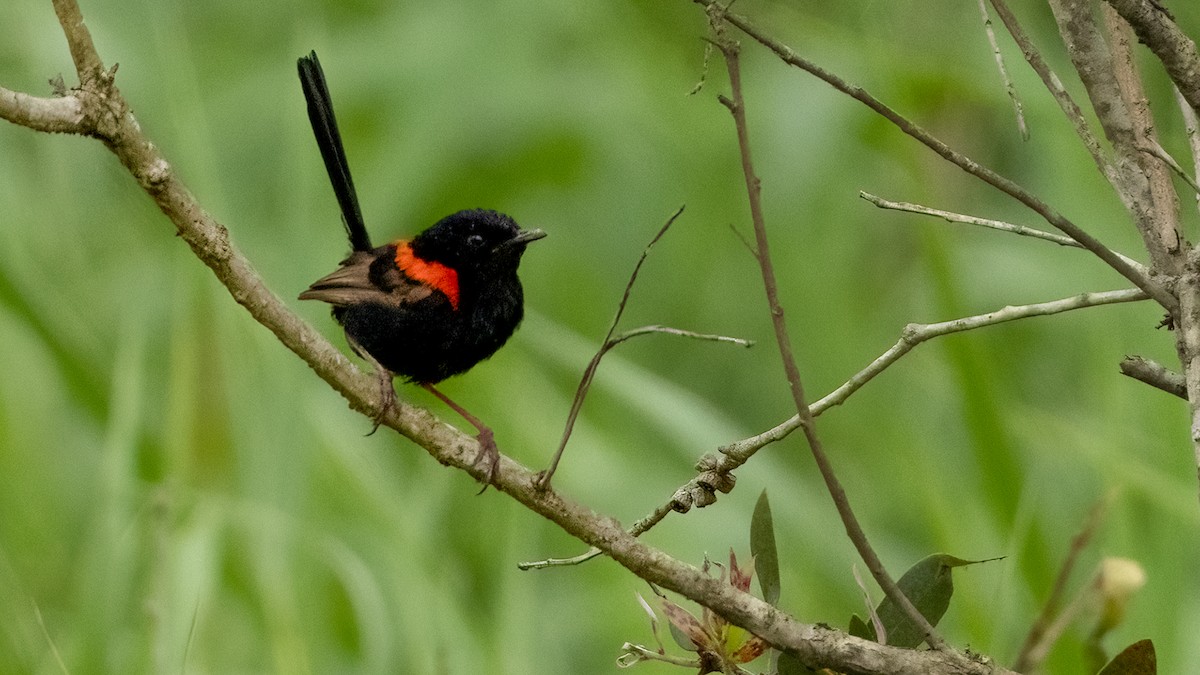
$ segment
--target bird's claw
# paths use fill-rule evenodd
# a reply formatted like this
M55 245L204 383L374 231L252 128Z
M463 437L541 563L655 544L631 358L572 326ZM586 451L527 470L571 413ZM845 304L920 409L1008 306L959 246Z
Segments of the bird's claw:
M484 475L479 479L483 486L478 494L482 494L495 479L498 473L500 454L494 439L494 434L490 428L482 428L476 438L480 445L473 463L474 467L483 466Z

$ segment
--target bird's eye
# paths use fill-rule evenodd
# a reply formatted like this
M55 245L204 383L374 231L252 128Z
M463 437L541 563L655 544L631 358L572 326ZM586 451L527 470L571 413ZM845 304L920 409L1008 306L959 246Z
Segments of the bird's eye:
M467 245L474 247L478 247L482 245L485 239L480 235L474 234L467 237Z

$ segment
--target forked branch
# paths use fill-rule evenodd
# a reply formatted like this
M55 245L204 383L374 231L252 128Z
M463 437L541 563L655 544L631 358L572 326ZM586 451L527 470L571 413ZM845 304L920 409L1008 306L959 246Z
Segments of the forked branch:
M716 45L724 55L730 82L731 98L719 97L730 112L734 121L756 243L757 257L784 371L807 443L849 538L875 580L890 600L896 604L921 631L927 644L935 650L945 650L949 648L929 622L899 588L873 549L853 510L848 497L817 434L813 416L806 399L800 374L792 349L773 266L761 200L761 183L754 170L742 89L739 53L740 45L726 36L724 10L713 3L708 9Z
M769 35L743 16L730 12L724 12L725 20L770 50L786 63L810 73L841 92L859 101L893 124L899 129L963 170L1019 201L1065 234L1073 238L1174 315L1179 310L1176 297L1142 271L1130 265L1114 251L1026 189L962 154L891 108L862 88L851 84L835 74L800 56L790 47ZM707 8L719 7L717 0L691 0Z

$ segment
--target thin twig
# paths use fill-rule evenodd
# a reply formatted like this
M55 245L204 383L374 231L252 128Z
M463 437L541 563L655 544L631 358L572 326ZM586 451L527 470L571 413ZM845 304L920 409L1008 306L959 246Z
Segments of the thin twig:
M1200 187L1195 180L1161 145L1156 139L1147 139L1146 145L1139 145L1138 150L1154 157L1160 160L1188 185L1197 195L1200 199Z
M1114 185L1117 179L1115 170L1107 159L1099 142L1091 130L1080 108L1063 85L1061 80L1045 61L1036 47L1004 0L991 0L992 5L1011 36L1021 50L1026 61L1039 77L1057 103L1101 173L1110 184Z
M1122 374L1154 387L1184 400L1188 400L1188 396L1185 378L1178 373L1172 371L1156 361L1139 356L1130 356L1123 359L1119 365Z
M711 44L706 44L703 59L701 73L697 83L687 93L688 97L694 95L700 92L703 88L707 80L713 47Z
M1143 272L1131 266L1111 249L1024 188L953 149L945 143L898 113L862 88L850 84L835 74L796 54L792 48L768 35L743 16L726 11L725 20L772 51L784 62L808 72L843 93L864 104L902 131L968 173L1009 195L1037 213L1053 226L1073 238L1173 314L1178 312L1178 299ZM719 6L718 0L691 0L708 8Z
M881 208L909 212L937 217L947 221L974 225L1044 240L1063 246L1084 249L1077 241L1063 235L1036 229L1027 226L962 214L911 203L888 200L860 190L860 197ZM1118 253L1127 260L1131 266L1143 267L1140 262Z
M1189 105L1195 111L1200 112L1200 77L1195 76L1200 72L1200 51L1195 42L1182 31L1167 11L1154 0L1106 0L1132 27L1141 42L1147 45L1159 59Z
M707 6L717 45L724 55L730 82L731 98L720 97L721 101L730 112L735 125L758 254L758 262L784 370L808 445L848 535L868 569L887 597L897 604L921 631L927 644L934 650L943 651L949 648L929 622L899 588L875 552L854 513L848 497L836 474L817 434L813 416L807 403L800 374L792 349L773 267L761 201L761 183L754 170L741 81L739 45L725 35L724 9L714 3Z
M738 338L698 333L656 325L639 328L614 336L615 331L620 321L641 268L653 247L662 237L684 210L682 205L668 219L644 249L629 278L615 314L602 344L585 369L573 400L564 428L562 437L549 465L539 476L538 485L541 490L547 488L558 466L600 362L606 353L621 343L637 336L655 333L660 333L705 340L732 343L747 347L751 346L752 342Z
M880 208L907 212L936 217L947 221L980 226L997 230L1044 240L1063 246L1083 248L1078 242L1066 236L1021 225L957 213L913 203L889 200L861 190L858 195L863 199Z
M1136 169L1130 181L1130 191L1143 191L1149 212L1132 211L1135 223L1142 235L1155 271L1176 274L1182 272L1183 256L1179 255L1183 239L1180 218L1179 199L1171 175L1172 160L1159 145L1155 122L1133 52L1134 34L1130 26L1110 5L1101 4L1105 40L1111 52L1115 81L1132 123L1131 146L1113 144L1120 157L1127 161L1131 173ZM1106 116L1098 115L1103 124Z
M638 537L654 527L672 512L685 512L687 508L677 508L679 503L676 499L672 499L637 521L625 531L632 537ZM574 566L588 561L603 553L598 548L593 547L581 554L567 558L552 558L518 563L518 569L525 571L557 567Z
M1139 288L1085 293L1048 302L1006 307L992 312L929 324L910 324L905 327L899 340L887 350L833 391L809 405L810 412L816 417L841 404L869 382L922 343L940 337L1017 320L1113 304L1142 301L1148 298ZM712 472L727 474L739 468L760 449L785 438L802 425L798 414L772 428L750 437L733 442L718 449L719 454L700 476L694 477L675 491L670 499L634 523L626 532L636 537L651 529L672 512L686 512L696 505L695 494L711 494L711 486L703 483L703 476ZM520 569L536 569L579 564L600 555L598 550L590 550L577 556L521 563ZM706 500L700 507L712 502Z
M1080 555L1088 545L1102 522L1108 507L1115 497L1111 491L1106 497L1098 501L1091 509L1081 529L1072 540L1070 547L1058 573L1050 594L1037 618L1029 630L1019 654L1012 669L1019 672L1029 672L1037 669L1053 642L1060 635L1060 631L1052 630L1059 613L1067 587Z
M726 343L748 348L753 346L754 342L746 339L722 335L702 333L665 326L657 325L648 325L623 332L609 339L609 349L632 338L652 334L664 334L704 341Z
M629 278L601 346L589 363L582 376L565 423L562 437L549 465L539 476L538 487L543 490L549 486L567 444L572 434L574 425L582 406L599 363L605 353L613 347L610 342L622 316L633 287L641 268L654 245L660 240L675 221L682 213L685 207L681 205L665 222L643 250Z
M1007 71L1002 53L997 40L987 8L987 0L978 0L979 7L985 32L1000 76L1006 92L1013 104L1018 130L1022 140L1028 141L1030 136L1026 121L1024 116L1022 103L1016 93L1015 87Z
M1007 307L992 312L932 324L908 324L896 343L867 366L824 397L813 403L811 408L816 415L843 403L853 394L917 346L934 338L1016 320L1111 304L1142 301L1148 298L1139 288L1103 292L1091 292L1047 302ZM727 457L748 457L762 447L783 437L800 425L798 417L794 417L760 434L723 447L720 452Z
M1200 177L1200 121L1195 110L1185 100L1177 87L1173 87L1175 98L1185 125L1185 130L1193 161L1193 171L1192 176ZM1197 207L1200 211L1200 190L1196 196ZM1192 179L1188 184L1195 184L1196 180Z

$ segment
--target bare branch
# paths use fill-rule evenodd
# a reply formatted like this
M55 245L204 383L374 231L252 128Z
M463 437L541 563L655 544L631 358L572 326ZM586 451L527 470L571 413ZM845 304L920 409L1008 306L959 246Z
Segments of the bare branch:
M1158 159L1169 168L1187 184L1197 194L1197 198L1200 198L1200 188L1195 179L1155 140L1151 139L1147 141L1148 145L1138 147L1139 150L1152 156Z
M1139 288L1111 291L1086 293L1048 302L1006 307L992 312L931 324L908 324L895 344L837 388L808 407L815 418L842 403L873 379L922 343L942 336L986 327L1017 320L1112 304L1143 301L1149 299ZM655 526L672 512L685 513L694 506L703 507L715 502L713 476L728 476L747 461L760 449L785 438L802 425L798 414L766 431L718 448L719 456L707 456L696 468L702 472L676 490L671 499L637 521L627 531L633 536L639 536ZM597 549L569 558L559 558L521 564L520 569L537 569L547 567L575 565L592 559L601 553Z
M1185 100L1177 87L1173 87L1174 94L1184 122L1187 138L1193 161L1193 171L1191 175L1195 177L1200 177L1200 121L1195 110ZM1198 188L1196 198L1198 210L1200 208L1200 190ZM1190 185L1196 185L1197 181L1193 178L1188 181Z
M1158 3L1148 0L1106 0L1132 27L1141 42L1147 45L1160 60L1183 97L1194 111L1200 114L1200 53L1195 42L1179 29L1172 16Z
M1148 108L1137 103L1144 100L1140 82L1128 58L1128 49L1123 49L1116 39L1110 49L1095 20L1092 3L1087 0L1050 0L1050 5L1069 55L1085 87L1102 128L1115 152L1116 180L1113 186L1132 217L1150 256L1152 270L1170 274L1179 273L1181 261L1174 255L1178 250L1177 217L1171 220L1169 203L1157 204L1145 163L1151 160L1137 150L1139 139L1147 133L1142 127L1153 127Z
M1137 224L1150 251L1152 263L1161 271L1178 274L1182 269L1182 256L1178 255L1183 241L1178 195L1175 190L1171 175L1171 165L1179 166L1166 154L1159 143L1154 119L1133 54L1134 32L1110 5L1102 4L1101 9L1111 50L1117 86L1131 117L1134 144L1132 148L1120 148L1122 154L1128 153L1131 167L1137 167L1148 183L1150 212ZM1154 255L1153 245L1163 245L1169 258L1165 262Z
M1180 355L1191 411L1194 461L1200 483L1200 278L1186 270L1195 270L1200 250L1187 248L1179 229L1178 201L1164 166L1139 150L1139 146L1151 146L1153 125L1132 61L1130 40L1120 35L1129 29L1115 30L1113 64L1106 63L1105 45L1096 33L1091 3L1084 0L1051 0L1069 51L1091 96L1099 118L1120 160L1119 167L1125 186L1135 203L1132 215L1151 255L1152 268L1173 278L1180 308L1172 313L1177 351ZM1193 109L1200 66L1195 45L1189 40L1168 44L1159 40L1175 29L1173 21L1159 8L1145 6L1140 3L1109 2L1128 21L1146 44L1158 44L1157 54ZM1161 19L1158 30L1147 30L1149 23ZM1177 78L1185 71L1191 82L1180 82ZM1104 66L1115 68L1114 72L1103 73ZM1111 95L1114 88L1120 96Z
M539 484L542 489L548 487L560 461L599 364L606 353L618 345L634 337L655 333L669 334L689 338L737 344L746 347L752 346L752 342L738 338L700 333L656 325L639 328L614 336L614 331L619 323L641 268L653 247L662 237L684 210L682 205L668 219L644 249L627 283L615 314L602 345L586 367L573 400L559 445L548 467L540 475Z
M1120 362L1120 372L1123 374L1187 401L1188 395L1185 380L1183 376L1168 369L1161 364L1153 360L1138 356L1128 356Z
M927 644L934 650L948 650L948 646L925 617L902 592L877 555L854 513L848 497L817 435L813 416L807 403L800 374L793 353L774 272L761 201L761 182L754 170L741 83L739 44L726 36L724 9L715 4L709 4L708 10L717 45L724 55L730 82L731 98L719 97L734 120L755 237L757 257L783 367L806 440L848 536L875 580L884 592L921 631Z
M548 467L544 470L539 478L539 486L544 489L549 486L567 444L573 432L573 428L599 364L604 355L617 344L612 342L613 335L622 316L640 270L654 245L659 241L684 210L684 206L680 206L666 221L643 250L627 282L612 321L600 348L590 361L581 378L566 421L561 439Z
M906 326L900 339L890 348L836 389L812 404L811 408L815 416L845 402L848 398L918 345L934 338L1025 318L1050 315L1074 310L1113 304L1146 300L1147 296L1139 288L1113 291L1085 293L1054 301L1016 306L1010 306L991 312L933 324L911 324ZM721 452L727 459L747 458L759 449L784 437L800 425L798 417L794 417L758 435L722 447Z
M1016 93L1014 85L1008 74L1003 57L992 26L992 22L987 10L987 0L978 0L979 7L986 35L1000 76L1006 92L1013 105L1019 133L1023 140L1029 140L1029 132L1023 112L1023 106Z
M974 225L1044 240L1063 246L1083 249L1082 245L1066 236L1040 230L1022 225L967 215L933 208L907 202L898 202L884 199L870 193L860 191L860 197L881 208L909 212L942 218L947 221ZM1139 262L1122 255L1134 267L1144 267Z
M53 0L52 4L67 41L69 49L81 83L86 86L99 78L103 70L102 60L96 50L89 31L84 23L83 17L75 0Z
M55 98L44 98L32 96L0 87L0 118L37 131L52 133L84 133L82 104L76 96L66 96Z
M1115 170L1107 158L1099 142L1091 130L1080 108L1063 85L1061 80L1050 68L1004 0L990 0L1001 20L1021 50L1027 62L1039 77L1058 104L1064 115L1072 125L1085 148L1089 153L1100 172L1111 185L1117 181Z
M726 20L747 35L772 51L784 62L814 75L839 91L859 101L904 132L968 173L1009 195L1037 213L1055 227L1077 241L1173 314L1178 311L1178 300L1168 291L1141 271L1132 267L1111 249L1021 186L960 153L909 120L860 87L850 84L835 74L797 55L793 49L768 35L743 16L727 11ZM717 0L691 0L706 7L718 5Z

